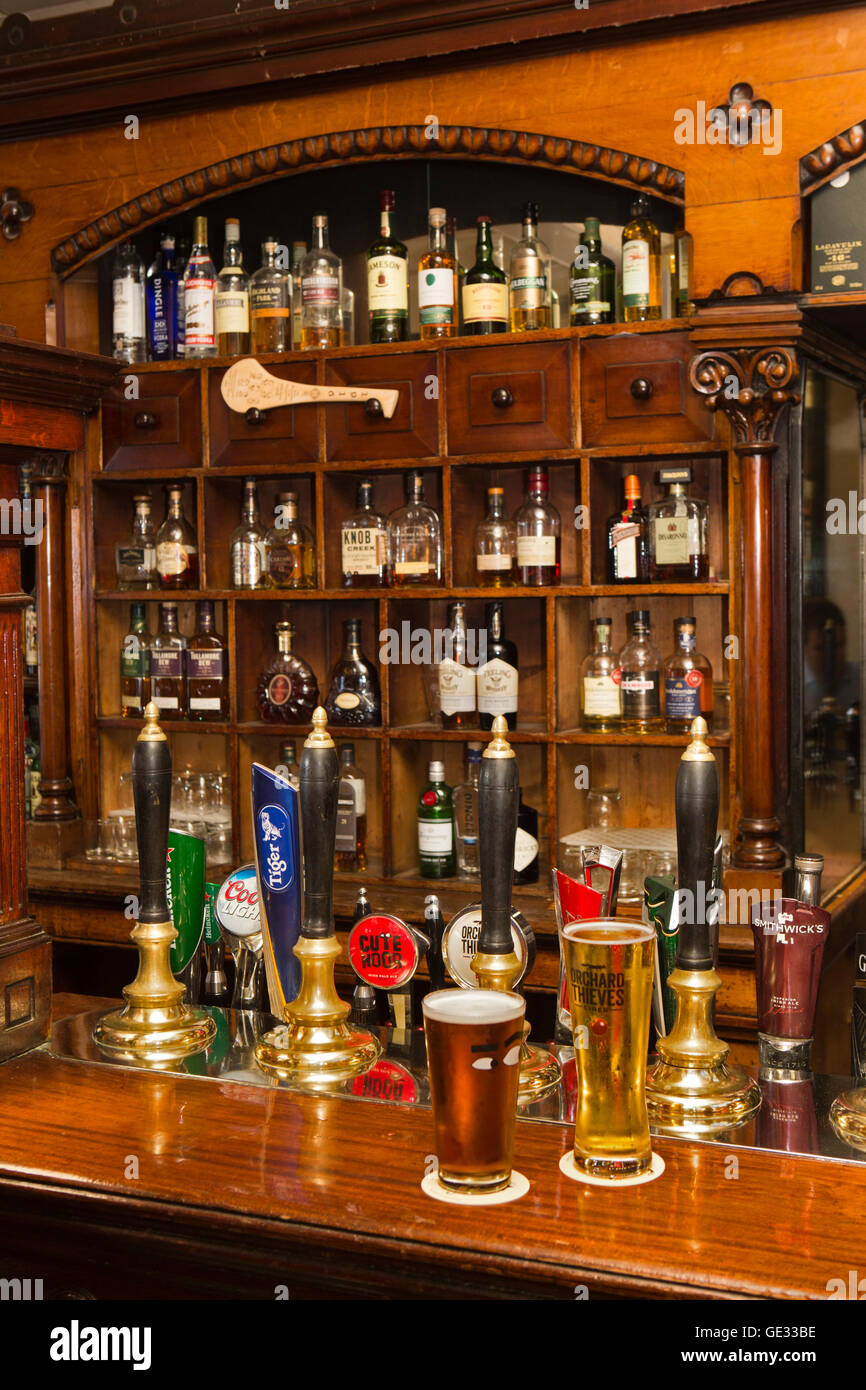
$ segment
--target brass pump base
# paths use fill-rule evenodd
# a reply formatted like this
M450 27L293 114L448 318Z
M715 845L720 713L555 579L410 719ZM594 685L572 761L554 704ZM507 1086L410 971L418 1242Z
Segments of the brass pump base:
M561 1078L561 1069L557 1058L544 1048L529 1043L529 1026L525 1024L521 1050L518 1093L518 1104L524 1104L541 1098L559 1085ZM472 969L478 979L479 987L502 991L510 991L519 975L522 965L513 951L507 955L476 954L472 961Z
M690 971L677 969L669 976L668 983L678 998L676 1018L671 1032L657 1044L659 1059L647 1074L646 1093L650 1122L656 1130L673 1133L711 1133L738 1126L755 1114L761 1103L760 1088L741 1067L726 1061L730 1049L716 1035L711 1018L712 1001L722 981L715 971Z
M842 1093L834 1100L830 1109L830 1122L835 1133L846 1143L858 1149L866 1151L866 1087Z

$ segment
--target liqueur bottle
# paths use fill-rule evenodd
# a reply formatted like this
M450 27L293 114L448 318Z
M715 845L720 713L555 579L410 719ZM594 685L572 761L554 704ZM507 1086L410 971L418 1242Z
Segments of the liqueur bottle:
M311 530L298 519L298 494L294 492L280 492L275 507L274 523L265 537L265 566L267 582L274 588L313 589L316 584L315 541Z
M122 640L120 663L121 713L123 717L141 718L150 699L150 647L152 639L148 631L145 604L137 602L131 605L129 630Z
M512 253L510 265L510 329L515 332L540 330L551 326L550 294L550 256L547 247L538 237L538 204L531 202L525 205L523 215L523 234Z
M115 548L115 559L118 588L122 590L136 589L151 590L157 588L156 537L152 517L152 502L150 494L141 493L133 496L134 512L131 531L124 540L118 542Z
M312 245L301 266L302 321L302 349L339 347L342 342L342 265L340 259L329 247L327 214L319 213L313 216Z
M621 674L622 731L643 733L661 730L660 680L661 676L661 656L651 640L649 614L647 610L635 610L629 615L631 622L631 636L619 655L618 664Z
M184 354L187 359L216 356L215 313L216 270L209 251L207 221L206 217L195 217L192 251L184 271L184 304L185 338Z
M538 811L523 802L522 796L519 803L517 832L515 842L515 848L513 882L517 885L539 882L539 844Z
M182 238L178 241L175 265L177 279L176 310L175 357L181 359L185 357L185 287L184 282L185 272L190 250L190 241L186 238Z
M478 834L478 788L484 744L472 742L466 745L466 780L454 789L453 796L456 837L457 869L459 878L471 880L480 880L480 864Z
M234 356L250 353L250 315L249 280L243 266L239 221L235 217L225 221L225 238L223 264L218 276L215 293L215 308L217 351L219 356Z
M641 505L641 489L639 477L633 474L624 479L625 507L612 515L607 524L607 578L609 583L640 583L648 580L648 527L647 514Z
M659 484L667 486L667 495L660 501L651 503L647 509L649 542L649 577L652 582L705 582L709 574L708 537L708 502L687 495L687 486L693 481L690 467L660 469L657 477Z
M580 686L581 711L583 727L597 731L614 731L619 728L622 714L620 675L617 656L611 646L612 619L608 616L592 619L593 647L581 665Z
M345 872L364 872L367 867L366 840L366 781L363 773L355 762L354 747L350 742L340 747L340 777L335 848L335 870Z
M373 664L363 655L361 647L361 623L359 619L348 619L343 622L344 644L342 655L333 668L325 707L329 724L364 726L381 724L381 700L378 674Z
M124 241L118 248L114 261L112 289L113 301L112 335L113 339L113 355L116 360L127 363L144 362L147 356L147 348L145 335L145 272L143 262L130 241Z
M216 632L213 601L203 600L198 605L197 629L189 641L187 651L187 708L190 719L203 720L224 720L228 718L227 657L225 640Z
M439 664L438 673L439 694L442 724L444 728L456 728L477 727L476 704L476 674L468 659L468 638L465 615L465 605L461 600L452 604L449 610L448 625L450 637L450 651Z
M561 523L559 514L548 498L549 485L547 467L535 466L529 470L527 498L515 514L517 550L517 582L525 586L546 587L558 585L560 581L560 549Z
M516 559L517 540L515 523L505 516L504 488L496 486L487 489L488 507L486 516L476 529L475 538L475 560L478 584L495 587L504 587L513 584Z
M713 677L710 661L696 649L696 623L694 617L685 617L674 620L675 650L664 660L662 694L666 733L689 733L693 719L701 715L711 727L713 708Z
M290 283L291 321L292 325L291 338L293 350L300 350L302 346L302 292L301 268L307 253L307 245L305 241L295 241L293 244Z
M274 658L258 679L256 693L257 708L263 721L274 723L280 722L302 724L310 722L313 711L319 703L319 691L316 677L307 663L292 652L294 628L292 622L282 621L275 624L277 652Z
M177 603L172 602L160 603L160 627L150 644L151 697L163 716L170 718L183 718L187 713L186 666L187 639L179 632Z
M602 254L599 219L587 217L570 271L570 326L592 325L612 322L614 318L616 281L614 263Z
M455 336L457 332L458 294L457 261L447 247L445 234L446 212L441 208L430 208L429 213L429 242L427 251L420 256L418 267L418 296L420 335L422 340L440 339Z
M380 197L380 234L367 251L367 272L369 331L369 341L376 344L406 340L408 325L408 254L406 246L393 235L391 229L391 218L395 205L394 191L382 190Z
M486 604L486 642L483 658L476 671L477 704L481 729L492 730L494 717L501 714L505 717L509 729L516 729L518 710L519 665L516 644L504 635L503 603L497 601Z
M177 338L177 308L178 276L175 264L175 238L166 232L160 236L160 248L147 272L146 292L147 326L151 361L173 360L176 356Z
M244 490L240 523L230 537L230 559L232 588L252 590L267 586L267 569L264 531L260 523L256 481L247 478L244 482Z
M506 273L494 262L491 235L491 220L489 216L480 216L477 220L476 262L465 276L461 299L462 305L463 331L469 336L507 332L509 327L508 285Z
M388 521L374 508L374 488L371 480L363 479L358 482L356 507L349 517L345 518L341 526L341 548L343 583L345 587L385 587L388 580Z
M184 590L197 588L199 575L197 539L194 529L185 517L183 509L183 486L172 484L167 487L167 514L156 536L156 565L159 587L163 589Z
M439 515L424 501L423 474L413 470L405 476L406 503L389 517L389 551L392 569L392 577L394 585L414 585L437 584L442 583L442 536Z
M291 279L287 268L278 264L281 248L275 236L269 235L261 245L261 264L250 280L251 347L254 354L289 352L292 347L292 313L293 299Z
M649 203L645 194L637 194L632 203L630 220L622 231L622 272L623 318L626 323L661 318L661 268L660 235L657 227L649 215Z
M445 782L444 763L434 760L429 763L428 780L419 797L417 817L420 876L427 878L441 878L453 876L456 872L455 834L452 790Z
M674 281L673 307L675 315L686 317L694 312L692 284L694 243L692 235L686 230L684 225L680 225L675 232L674 241L675 274Z

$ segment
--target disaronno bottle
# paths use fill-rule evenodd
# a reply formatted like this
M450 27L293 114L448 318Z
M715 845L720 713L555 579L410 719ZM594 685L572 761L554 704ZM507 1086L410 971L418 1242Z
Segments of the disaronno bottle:
M523 216L523 236L513 250L510 266L510 324L512 332L546 329L551 324L550 295L550 256L547 248L538 236L538 204L531 202L525 205Z
M667 489L667 496L660 501L651 503L647 509L649 538L649 577L652 582L705 582L709 575L708 536L708 505L705 500L687 495L687 489L692 480L692 470L687 467L660 469L656 480Z

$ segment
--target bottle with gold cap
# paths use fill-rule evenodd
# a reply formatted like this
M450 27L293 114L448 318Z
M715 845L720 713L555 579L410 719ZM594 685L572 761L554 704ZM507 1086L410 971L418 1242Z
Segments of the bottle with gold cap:
M612 583L641 583L648 581L648 542L647 515L641 504L641 489L639 476L632 474L624 479L625 506L610 517L607 526L607 582Z
M505 515L505 499L504 490L500 485L487 488L488 509L485 517L476 528L475 539L475 562L477 583L484 586L501 587L513 584L514 578L517 542L515 522Z

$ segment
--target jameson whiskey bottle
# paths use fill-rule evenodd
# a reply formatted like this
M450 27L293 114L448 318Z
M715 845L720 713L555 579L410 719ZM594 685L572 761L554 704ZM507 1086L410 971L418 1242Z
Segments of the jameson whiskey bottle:
M620 681L621 677L616 653L611 648L612 618L603 616L592 620L593 636L593 648L581 664L580 693L583 728L597 731L614 731L619 728L622 714Z
M417 816L420 876L427 878L440 878L453 876L456 872L454 820L452 789L445 783L444 763L432 760L429 764L428 780L419 797Z
M444 728L477 727L476 704L476 673L468 658L468 638L465 616L465 605L461 600L450 606L448 624L451 641L451 651L439 664L438 679L442 724Z
M623 315L625 323L661 318L661 268L660 235L657 227L650 217L648 198L643 194L637 194L632 203L631 219L622 232L622 273Z
M208 248L207 217L195 217L193 246L184 274L184 308L185 322L184 355L188 358L216 356L215 311L216 270Z
M462 289L463 330L468 335L483 335L509 331L508 285L506 273L494 262L491 235L491 220L489 216L480 216L477 220L476 262L466 275Z
M620 653L618 663L621 675L622 730L626 732L646 733L662 730L660 691L661 671L661 656L651 640L649 613L645 610L635 610L629 615L631 620L631 637Z
M570 272L570 326L592 325L613 322L615 308L615 268L613 262L601 253L600 220L587 217Z
M510 266L510 310L511 330L515 332L544 329L551 326L550 269L550 257L547 247L538 237L538 204L531 202L525 205L523 216L523 233L512 254Z
M136 718L143 717L145 708L150 699L150 648L151 636L147 630L146 610L144 603L132 603L129 630L122 640L120 664L121 690L121 716Z
M374 488L371 480L363 479L358 483L356 508L341 524L341 551L343 583L346 587L385 587L388 579L388 524L386 518L376 511L374 505Z
M713 709L713 677L710 661L696 649L696 623L694 617L677 618L674 623L675 649L663 662L663 709L665 720L665 731L669 733L689 733L694 718L701 716L711 725Z
M505 716L509 730L516 728L518 711L519 668L516 644L505 635L503 603L496 601L486 604L486 642L482 660L476 671L477 701L481 729L492 730L494 718L500 714Z
M170 484L167 488L167 515L156 535L156 566L160 588L178 590L196 589L198 583L198 550L195 531L185 517L183 509L183 486Z
M265 722L302 724L310 722L313 711L319 703L319 692L316 677L307 663L292 652L294 626L288 620L275 623L275 631L277 651L272 661L259 677L256 690L256 702L261 717Z
M217 278L215 304L217 351L219 356L234 356L248 353L250 349L250 325L249 280L243 267L239 222L237 218L226 219L223 266Z
M408 317L408 255L406 246L392 235L391 218L395 205L394 191L382 190L380 197L380 234L367 251L367 271L369 330L370 343L382 343L406 340Z
M151 697L164 717L173 718L185 717L187 696L186 683L186 659L187 639L179 632L177 603L160 603L160 629L152 639L150 651Z
M458 287L456 259L447 248L445 234L446 210L432 207L429 211L429 249L420 256L418 267L418 295L420 334L422 341L455 336L457 332L457 293Z
M201 720L226 720L228 715L226 652L226 642L215 630L214 605L211 600L202 600L198 606L198 621L196 631L189 641L187 652L187 706L190 719Z

